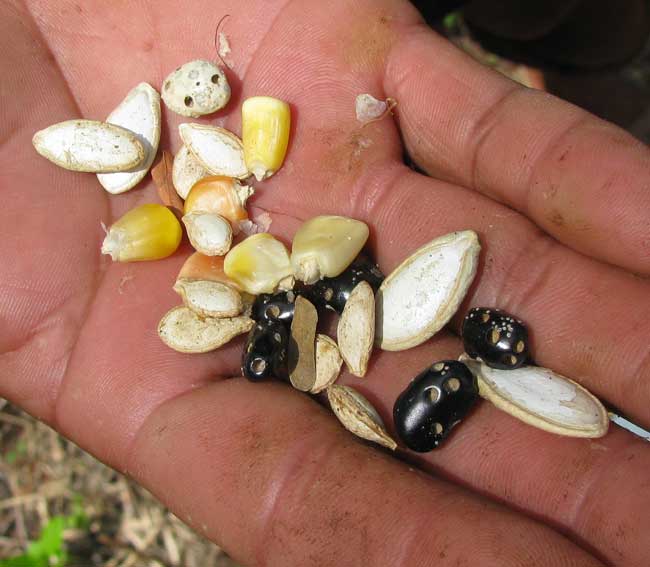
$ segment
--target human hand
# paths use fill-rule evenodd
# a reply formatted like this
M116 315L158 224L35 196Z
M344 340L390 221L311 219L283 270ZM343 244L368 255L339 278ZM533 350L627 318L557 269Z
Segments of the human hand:
M528 322L537 362L572 378L648 426L650 283L643 277L650 273L649 152L627 134L545 94L523 89L473 62L421 24L410 4L394 0L353 0L334 3L285 1L58 3L8 1L0 6L2 68L0 122L0 182L2 189L0 392L104 461L148 487L179 516L244 563L291 565L599 565L598 559L618 565L648 565L650 556L644 529L650 515L649 446L616 428L598 441L561 438L524 425L485 403L435 453L404 456L424 473L354 439L315 401L281 384L251 384L238 376L241 340L208 355L183 355L166 348L155 333L158 319L179 300L170 287L188 249L164 261L124 265L99 256L102 228L138 204L157 201L151 181L119 197L105 194L94 177L61 170L36 155L29 140L35 131L58 121L78 117L102 119L141 80L158 87L167 73L189 59L217 57L211 48L215 22L230 13L225 30L233 45L232 100L224 111L206 120L237 130L242 97L259 94L276 95L292 104L295 128L284 169L259 186L252 209L270 211L273 233L288 241L301 220L321 213L339 213L368 222L375 257L386 274L408 253L438 235L463 228L478 231L483 247L481 267L465 305L499 306ZM357 386L387 418L397 395L431 361L456 357L462 349L453 329L406 353L376 352L366 379L341 379ZM362 128L354 117L354 97L363 91L398 99L397 122L387 119ZM162 148L179 149L176 125L186 120L163 109ZM430 177L413 172L401 162L404 148Z

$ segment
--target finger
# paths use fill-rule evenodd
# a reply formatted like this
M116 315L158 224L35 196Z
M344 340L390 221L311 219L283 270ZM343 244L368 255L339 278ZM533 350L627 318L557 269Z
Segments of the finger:
M50 164L36 154L31 142L32 136L39 128L78 115L74 99L61 77L28 12L22 3L6 2L0 6L0 47L3 75L1 88L3 102L0 106L0 184L4 205L0 208L2 275L0 279L0 363L2 367L1 381L17 395L19 390L29 399L32 412L42 417L50 409L64 373L67 359L101 276L98 248L91 244L100 242L100 220L106 217L108 208L104 194L93 186L87 175L65 171Z
M442 481L425 478L377 451L358 445L312 402L281 386L253 385L239 379L212 385L168 402L146 421L131 449L129 471L192 525L221 544L237 559L247 564L356 565L387 564L393 565L456 564L461 559L475 565L590 565L598 563L549 529L470 496Z
M430 471L494 498L558 528L611 565L646 565L650 560L650 550L645 542L644 527L649 519L650 495L646 489L650 452L649 444L612 425L608 436L598 440L571 439L537 430L503 413L487 402L480 402L475 410L466 417L441 447L428 454L408 454L408 460ZM369 375L363 381L347 376L342 381L361 390L386 418L391 415L394 401L412 378L437 360L456 359L462 348L458 338L439 336L430 343L404 353L374 353Z
M412 26L402 30L388 57L384 86L386 92L397 99L400 127L408 150L418 164L430 174L474 189L526 214L539 226L562 242L593 257L616 264L634 272L650 274L650 192L647 185L650 172L650 154L645 146L618 128L594 117L582 110L545 93L523 88L475 62L446 41L422 26Z

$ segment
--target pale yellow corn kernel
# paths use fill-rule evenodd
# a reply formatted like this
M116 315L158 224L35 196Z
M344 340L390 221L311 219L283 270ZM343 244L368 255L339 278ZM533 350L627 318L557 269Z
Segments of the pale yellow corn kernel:
M292 246L291 261L296 279L311 284L325 277L335 277L344 271L356 257L365 244L369 235L369 230L366 224L357 220L339 216L329 215L324 215L313 218L306 222L299 228L294 237Z
M281 100L264 96L247 98L242 105L242 138L246 165L249 171L260 181L271 176L281 167L285 157L288 145L291 118L289 105Z
M102 254L110 255L114 261L123 262L155 260L164 258L174 253L180 244L182 236L182 228L175 215L165 206L158 204L144 204L129 211L111 226L108 230L101 249Z
M292 287L292 270L288 252L283 244L268 233L260 233L248 237L229 251L225 258L224 265L225 274L245 291L255 295L262 293L273 293L279 287Z

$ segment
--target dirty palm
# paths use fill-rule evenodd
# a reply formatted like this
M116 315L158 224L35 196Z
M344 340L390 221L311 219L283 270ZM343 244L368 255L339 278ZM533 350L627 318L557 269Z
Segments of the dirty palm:
M218 542L244 564L453 564L461 560L486 565L645 565L649 554L642 530L648 515L648 446L615 427L599 441L569 439L534 429L484 402L437 451L408 459L425 473L355 440L319 404L281 384L225 379L238 374L242 343L228 344L215 355L181 355L167 348L154 332L161 315L179 301L171 286L185 257L180 253L159 262L119 264L97 253L104 235L99 223L111 224L131 208L157 199L150 180L123 195L107 196L93 175L61 171L32 152L31 135L47 125L78 117L103 119L139 80L159 87L166 74L191 58L213 58L214 22L224 13L232 14L225 29L231 41L231 106L208 122L239 131L239 103L250 95L269 94L288 102L294 110L291 144L283 169L262 184L250 205L253 214L270 213L274 235L288 242L303 221L325 212L359 219L371 227L370 252L388 275L408 253L442 235L471 228L483 244L476 277L463 306L498 306L527 322L536 362L572 379L648 426L648 275L650 268L646 149L623 132L545 94L524 90L471 62L420 24L416 13L404 2L276 2L123 4L3 3L2 10L2 189L5 196L2 291L2 393L109 463L147 486L188 523ZM456 318L430 341L409 351L373 355L366 378L344 377L339 383L357 387L390 426L391 405L413 377L435 360L455 360L463 349L457 335L463 320ZM360 129L354 115L353 96L367 92L397 99L396 121L383 120ZM178 116L163 111L163 148L178 150ZM402 143L427 176L412 172L401 163Z

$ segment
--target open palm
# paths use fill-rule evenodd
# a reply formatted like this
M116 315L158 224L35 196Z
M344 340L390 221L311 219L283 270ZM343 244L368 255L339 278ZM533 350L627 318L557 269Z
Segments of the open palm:
M288 240L302 219L331 212L361 219L370 224L374 254L386 273L411 251L438 235L468 227L479 233L483 247L481 267L467 304L503 307L529 322L537 362L577 380L645 425L650 424L650 252L650 152L623 132L547 95L523 89L473 63L422 25L409 3L397 0L171 2L56 2L8 0L0 4L0 185L1 189L0 392L110 464L144 484L182 518L246 563L270 565L599 565L649 565L646 528L650 519L650 448L619 429L596 441L567 439L536 431L484 403L441 449L426 456L407 456L423 473L353 439L314 400L280 384L252 384L237 378L241 341L207 355L181 355L163 346L156 334L157 321L179 299L170 288L188 248L161 262L116 265L99 255L102 228L139 203L157 201L151 181L122 196L107 196L93 175L63 171L36 155L29 141L35 131L55 122L76 117L103 119L134 85L145 80L158 88L167 72L193 58L216 58L211 42L217 19L230 13L225 29L232 43L232 100L225 111L206 121L238 130L240 100L256 93L277 96L292 103L295 127L285 167L270 180L259 185L252 210L270 212L273 233ZM377 354L366 379L343 378L359 387L388 419L393 401L414 375L437 359L456 357L462 349L452 329L413 351ZM354 118L354 97L362 91L398 99L397 121L387 119L361 128ZM177 125L184 120L163 109L162 148L178 150ZM413 172L401 163L404 149L430 177Z

